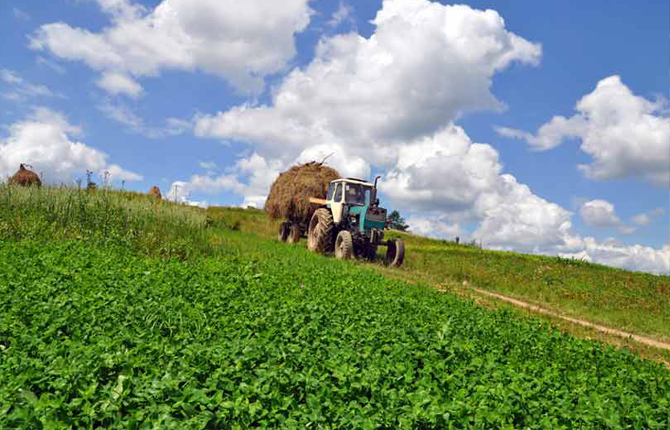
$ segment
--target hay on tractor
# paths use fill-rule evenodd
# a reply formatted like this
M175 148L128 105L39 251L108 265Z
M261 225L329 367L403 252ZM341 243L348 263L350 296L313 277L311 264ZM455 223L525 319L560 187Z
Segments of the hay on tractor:
M154 197L159 200L162 199L162 195L158 186L152 186L149 191L148 194L150 196Z
M41 184L41 181L38 175L34 172L26 168L24 164L20 164L20 168L9 180L9 184L15 184L23 186L29 186L34 185L40 188Z
M265 210L271 219L285 219L297 224L307 224L318 206L309 202L309 197L325 198L331 181L342 178L337 171L318 162L309 162L304 164L294 166L287 171L280 174L272 186L265 204Z

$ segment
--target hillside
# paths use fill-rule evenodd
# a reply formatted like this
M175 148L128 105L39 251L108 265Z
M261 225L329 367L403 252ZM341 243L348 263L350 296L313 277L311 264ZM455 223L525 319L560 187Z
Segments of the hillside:
M643 300L642 287L667 288L667 278L636 274L580 263L573 265L560 260L494 253L408 236L407 266L400 270L356 262L344 262L310 253L304 248L271 241L275 227L261 211L217 208L206 211L157 202L140 195L60 189L10 189L0 185L0 428L146 428L237 428L264 427L299 428L550 428L668 428L670 413L670 372L661 365L599 342L582 340L551 328L540 319L521 316L507 309L488 309L452 293L430 287L444 273L443 284L467 280L490 290L506 266L513 279L501 281L510 289L517 283L549 282L549 277L524 278L539 267L562 267L569 280L581 279L587 295L599 288L630 278L632 300ZM421 271L444 264L441 273L419 276ZM659 335L668 309L662 309L658 317ZM448 264L462 269L451 275Z
M471 289L463 285L472 286L536 304L565 315L583 319L607 326L643 335L648 335L662 341L670 341L670 276L661 276L629 271L571 259L487 250L424 237L392 230L387 237L401 237L406 243L407 257L402 268L388 269L378 264L354 263L373 268L386 275L412 282L422 283L457 293L470 294ZM207 212L213 217L238 226L240 230L271 240L276 240L276 225L267 220L262 211L231 208L210 208Z

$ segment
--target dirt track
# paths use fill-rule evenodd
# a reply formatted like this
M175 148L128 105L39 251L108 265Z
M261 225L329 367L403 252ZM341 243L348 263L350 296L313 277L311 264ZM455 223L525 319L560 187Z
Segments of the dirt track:
M647 337L638 335L592 323L584 320L566 316L561 314L532 304L491 292L473 287L468 288L479 294L494 298L534 312L559 318L572 323L591 328L600 332L625 338L630 338L640 343L650 346L663 349L670 350L670 343L663 342Z

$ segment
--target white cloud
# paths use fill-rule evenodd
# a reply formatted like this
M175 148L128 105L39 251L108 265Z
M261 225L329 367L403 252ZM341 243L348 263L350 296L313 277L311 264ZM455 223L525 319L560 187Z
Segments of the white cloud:
M61 75L65 74L66 72L65 68L58 64L53 61L52 61L41 56L36 57L36 63L42 66L45 66L49 68L55 72Z
M26 101L28 98L41 97L53 97L57 96L49 88L44 85L33 84L24 80L18 73L7 69L0 69L0 80L10 87L10 91L2 93L1 96L6 99L18 102Z
M489 247L531 251L539 247L561 243L561 230L569 227L570 212L533 194L526 185L518 183L512 175L502 173L502 168L497 151L488 144L473 143L460 127L450 126L432 136L408 144L400 149L397 165L386 174L380 186L382 191L396 207L432 214L440 214L443 219L452 223L463 222L479 223L477 228L472 234L473 238L481 240Z
M660 250L640 245L624 246L615 244L599 243L593 238L588 237L584 239L585 246L583 251L588 256L590 261L611 266L633 270L659 274L670 274L670 245L663 246Z
M97 85L113 95L124 94L135 99L142 95L144 91L141 85L128 76L120 73L104 73L96 82Z
M634 226L622 225L620 225L618 230L619 230L620 233L624 235L629 235L634 233L638 229Z
M661 215L664 213L664 209L660 208L655 209L645 213L641 213L636 215L631 218L631 221L635 224L639 226L645 226L649 224L653 218Z
M670 117L663 101L652 102L636 95L615 75L601 80L594 91L584 96L576 105L578 113L569 118L557 116L547 123L540 127L536 135L521 131L507 128L497 128L498 132L505 136L523 139L529 142L532 149L545 150L553 148L560 144L564 139L572 137L581 139L581 149L592 157L593 163L579 165L579 169L589 178L597 180L606 180L628 178L639 178L659 186L669 186L670 178Z
M333 14L327 25L332 28L335 28L339 26L344 22L355 23L355 21L352 16L353 12L353 7L350 5L342 1L340 1L338 8Z
M504 107L490 91L494 74L514 62L537 64L541 55L541 47L506 30L503 19L494 10L481 11L465 6L446 6L424 0L397 0L384 2L374 21L375 31L368 39L353 33L324 38L319 42L314 59L306 68L293 70L273 93L272 104L265 106L241 106L213 115L199 116L195 128L197 136L236 140L252 143L264 156L280 157L287 162L315 143L338 145L351 155L374 161L376 165L393 165L397 157L397 145L433 133L465 113L477 110L498 110Z
M112 24L99 32L73 27L61 22L42 25L30 38L30 48L37 50L45 50L62 59L84 62L93 68L104 72L138 77L158 75L162 69L193 71L199 70L223 77L240 91L257 93L263 88L265 76L284 70L296 53L294 35L305 29L312 13L307 0L288 0L268 3L262 0L249 0L242 2L231 0L163 0L152 11L129 0L97 0L103 10L111 16Z
M251 156L238 159L234 167L227 172L218 176L209 175L192 175L189 181L177 181L173 183L167 197L172 200L184 201L194 194L206 194L210 195L220 193L224 191L230 191L244 198L243 206L252 205L256 207L263 207L269 189L271 185L285 166L278 161L269 161L254 152Z
M457 236L463 243L468 235L458 224L450 223L440 219L432 219L428 217L418 216L416 215L406 219L406 224L410 226L409 232L419 235L454 240Z
M496 151L490 145L472 143L461 127L451 126L431 137L409 144L401 149L397 165L387 173L381 185L384 195L391 198L386 207L392 204L403 212L406 208L419 214L411 213L407 220L411 230L419 234L442 238L453 238L458 235L464 240L475 239L488 248L553 255L584 257L589 261L620 267L657 273L670 273L667 248L655 249L639 245L627 246L609 241L601 243L590 237L582 237L572 232L571 212L532 193L528 186L518 183L512 175L504 174ZM592 225L615 227L623 234L631 234L635 228L624 225L616 214L613 205L603 200L593 200L581 204L580 213ZM462 223L474 223L477 227L470 233L459 228Z
M44 108L38 108L27 118L8 126L9 134L0 145L0 177L5 178L14 174L22 162L32 165L35 171L41 174L44 181L57 184L71 182L74 176L83 174L87 169L100 174L105 171L109 172L111 180L141 180L142 176L123 169L117 165L107 163L108 155L81 142L72 139L82 134L80 128L69 124L63 115L54 111Z
M633 216L631 219L632 222L640 226L645 226L649 224L651 220L648 214L644 213Z
M513 240L496 244L488 243L486 235L475 235L469 236L482 241L485 248L531 252L538 254L571 258L630 270L646 272L656 274L670 274L670 245L666 245L659 249L641 245L633 245L627 246L612 240L599 242L592 237L582 237L571 232L571 222L565 222L556 230L557 236L553 242L545 242L543 246L533 243L526 247L519 243L515 233L511 235ZM450 226L437 217L411 217L408 221L411 231L431 237L453 239L456 235L460 236L462 242L469 240L467 232L458 234L457 226ZM517 226L509 220L500 226L505 230L514 231ZM526 224L520 223L522 227Z
M200 167L211 171L217 168L217 164L214 162L208 162L200 161L199 164Z
M620 218L616 215L614 206L611 203L604 200L597 199L583 203L580 209L580 214L585 223L590 226L599 227L614 227L621 224Z
M147 125L143 119L133 112L131 108L122 103L114 103L109 100L105 100L97 106L98 110L102 112L106 117L120 123L126 127L126 130L132 133L139 134L151 139L156 139L179 135L192 128L192 122L175 118L167 118L163 127L156 127Z

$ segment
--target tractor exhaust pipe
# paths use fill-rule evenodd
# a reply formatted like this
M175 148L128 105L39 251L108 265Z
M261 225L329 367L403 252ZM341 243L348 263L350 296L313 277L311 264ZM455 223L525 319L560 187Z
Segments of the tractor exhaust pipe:
M382 177L378 175L374 180L374 184L371 195L371 206L375 206L374 207L378 206L377 195L377 186L378 180Z

